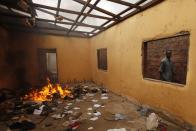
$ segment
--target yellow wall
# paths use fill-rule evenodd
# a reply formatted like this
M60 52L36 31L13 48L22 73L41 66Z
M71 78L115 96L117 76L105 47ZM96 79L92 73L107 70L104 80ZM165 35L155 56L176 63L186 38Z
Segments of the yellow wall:
M177 116L182 118L187 121L193 124L196 124L196 75L196 60L195 58L196 52L196 1L195 0L166 0L158 5L134 16L126 20L91 39L91 53L92 75L93 80L99 83L103 83L112 90L117 93L131 98L132 97L137 99L142 103L148 104L152 106L160 108L170 112ZM187 85L183 87L178 86L169 84L144 80L142 76L142 61L141 50L143 41L172 35L179 32L185 30L190 32L190 42L189 59L187 79ZM108 72L101 71L97 69L97 61L96 50L99 48L105 48L105 46L108 50Z
M87 39L77 38L72 38L55 36L45 35L34 34L26 33L28 34L20 33L12 33L12 44L13 48L25 49L27 53L26 68L27 66L27 80L31 80L30 81L33 85L38 83L38 58L37 49L40 48L47 48L45 49L53 48L57 48L58 75L60 83L64 83L68 80L90 80L91 76L90 69L89 70L90 64L90 59L89 50L90 46Z

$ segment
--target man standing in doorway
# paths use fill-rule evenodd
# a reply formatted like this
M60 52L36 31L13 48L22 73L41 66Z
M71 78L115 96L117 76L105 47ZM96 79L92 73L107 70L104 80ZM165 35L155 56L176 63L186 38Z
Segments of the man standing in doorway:
M173 73L174 75L173 70L173 64L171 60L172 52L171 50L166 49L165 54L166 55L165 58L164 57L161 61L159 72L160 72L160 79L164 81L172 82L173 80Z

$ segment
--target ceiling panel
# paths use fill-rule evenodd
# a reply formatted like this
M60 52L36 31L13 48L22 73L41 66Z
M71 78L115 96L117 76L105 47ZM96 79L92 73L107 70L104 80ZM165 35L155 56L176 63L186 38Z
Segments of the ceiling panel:
M128 6L123 5L108 1L104 0L101 0L98 4L97 6L111 12L115 14L118 14L124 10L128 8Z
M34 4L35 3L37 4L44 5L53 7L57 7L58 1L59 0L32 0ZM68 0L66 0L66 1L67 1Z

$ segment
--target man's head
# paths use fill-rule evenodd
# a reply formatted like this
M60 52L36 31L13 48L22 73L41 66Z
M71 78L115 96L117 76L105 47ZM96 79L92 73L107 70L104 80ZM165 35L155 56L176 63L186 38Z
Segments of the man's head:
M172 51L167 49L166 48L166 52L165 53L167 58L170 59L172 55Z

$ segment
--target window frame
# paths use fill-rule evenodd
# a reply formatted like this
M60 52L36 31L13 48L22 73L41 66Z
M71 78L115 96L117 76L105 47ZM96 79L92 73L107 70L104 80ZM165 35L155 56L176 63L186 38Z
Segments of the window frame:
M98 49L97 50L97 67L99 70L106 71L108 70L108 63L107 52L107 48L100 48ZM106 54L101 54L104 53Z
M187 78L189 77L187 77L189 69L189 59L190 43L190 32L188 31L184 31L180 32L175 34L176 35L171 35L153 39L154 38L150 39L147 39L142 42L141 54L142 58L142 76L143 80L145 80L155 82L167 84L173 85L181 87L183 87L187 85ZM173 82L170 82L157 79L151 78L145 76L145 68L146 62L145 64L145 59L147 56L146 54L148 53L145 51L148 51L144 49L146 48L148 42L156 41L161 40L173 38L175 37L186 36L186 35L189 36L188 42L187 45L187 51L188 49L187 56L187 65L186 69L187 67L186 76L186 80L185 84Z

